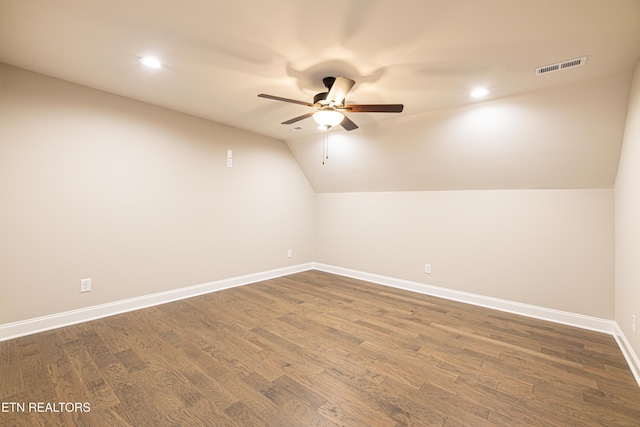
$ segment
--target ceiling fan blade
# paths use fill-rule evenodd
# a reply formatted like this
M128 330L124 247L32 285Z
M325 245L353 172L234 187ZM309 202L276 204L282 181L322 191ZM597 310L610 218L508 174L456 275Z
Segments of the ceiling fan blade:
M286 121L281 123L282 124L286 125L295 123L296 122L303 120L310 117L314 114L314 112L310 112L305 114Z
M346 115L340 124L345 130L350 131L358 128L358 126L351 120L350 120Z
M403 111L403 104L363 104L359 105L346 105L343 109L347 110L351 112L370 112L393 113L399 113Z
M279 101L297 104L311 107L314 105L312 104L307 102L290 99L271 95L263 94L258 94L258 97L274 100Z
M326 99L329 103L333 102L335 104L342 104L347 94L355 84L355 81L344 77L336 77L333 83L330 88Z

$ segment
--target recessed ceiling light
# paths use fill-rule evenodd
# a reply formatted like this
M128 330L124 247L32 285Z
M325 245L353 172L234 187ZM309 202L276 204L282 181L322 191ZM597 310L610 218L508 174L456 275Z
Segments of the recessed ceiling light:
M473 89L470 94L470 96L474 98L478 98L483 97L489 94L491 92L486 88L482 87L478 87L478 88Z
M144 65L151 68L161 68L162 64L158 59L153 57L146 56L140 58L140 62Z

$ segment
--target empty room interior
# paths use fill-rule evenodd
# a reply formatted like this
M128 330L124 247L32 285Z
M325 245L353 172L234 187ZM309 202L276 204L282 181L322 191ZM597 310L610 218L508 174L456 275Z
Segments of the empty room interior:
M112 0L108 2L0 0L0 426L62 425L115 426L640 426L640 252L640 0L564 0L521 2L505 0L297 1Z

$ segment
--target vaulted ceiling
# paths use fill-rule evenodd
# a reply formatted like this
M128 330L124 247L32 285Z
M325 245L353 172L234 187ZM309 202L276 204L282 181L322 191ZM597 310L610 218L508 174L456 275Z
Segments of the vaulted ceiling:
M321 2L298 1L126 0L95 1L79 0L34 1L0 0L0 62L287 141L316 191L374 191L512 188L580 188L607 187L613 185L622 136L631 73L640 56L640 0L540 0L532 3L507 0L396 0L328 0ZM362 113L349 115L361 127L349 133L338 127L325 134L309 119L287 126L279 123L307 112L308 107L258 98L258 92L307 101L323 89L322 78L341 74L357 81L347 100L351 103L403 103L406 107L401 115ZM536 77L535 68L587 55L586 65ZM159 70L141 66L139 57L153 54L165 65ZM492 92L482 100L471 99L468 92L476 86L485 86ZM328 136L330 157L322 166L322 142Z

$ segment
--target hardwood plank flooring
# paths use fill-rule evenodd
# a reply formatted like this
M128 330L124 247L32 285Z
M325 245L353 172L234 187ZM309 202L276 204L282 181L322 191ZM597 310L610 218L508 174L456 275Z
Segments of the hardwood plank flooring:
M19 338L0 343L0 426L417 426L528 426L640 426L640 390L612 336L422 295L316 271L310 271ZM91 411L32 410L29 404L88 403Z

